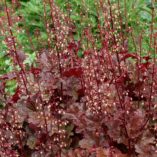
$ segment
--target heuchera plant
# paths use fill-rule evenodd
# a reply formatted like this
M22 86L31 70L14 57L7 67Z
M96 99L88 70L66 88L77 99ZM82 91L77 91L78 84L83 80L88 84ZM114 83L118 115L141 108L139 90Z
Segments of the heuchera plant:
M128 36L134 31L127 26L123 29L122 24L120 10L112 7L109 0L107 0L106 8L102 1L97 4L100 10L98 14L98 25L96 38L92 32L90 26L84 29L82 33L82 37L79 41L74 40L75 26L68 16L63 13L55 4L52 0L44 1L44 6L50 5L50 15L44 14L45 18L49 15L52 19L51 22L46 24L48 36L48 43L49 47L41 50L37 55L37 59L33 65L28 67L24 63L26 56L17 45L13 32L11 12L5 0L5 11L6 15L3 20L8 22L8 27L2 30L2 32L9 32L5 34L5 41L8 48L8 54L12 59L14 66L14 71L5 75L1 76L0 87L0 101L3 107L0 111L0 156L4 157L108 157L157 157L157 75L156 52L157 48L156 39L157 36L154 31L153 24L155 13L152 7L152 19L150 35L150 50L146 55L142 55L142 37L141 33L137 43L135 43L136 52L130 52L128 45ZM6 91L6 82L9 80L16 80L17 86L14 94L10 96ZM97 46L97 41L102 45L99 49ZM78 57L79 51L82 51L82 56Z

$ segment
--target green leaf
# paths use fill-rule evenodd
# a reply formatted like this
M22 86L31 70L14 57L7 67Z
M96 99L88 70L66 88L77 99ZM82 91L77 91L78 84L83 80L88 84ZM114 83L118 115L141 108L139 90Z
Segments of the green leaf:
M79 58L83 58L84 56L83 52L82 51L78 51L78 56Z

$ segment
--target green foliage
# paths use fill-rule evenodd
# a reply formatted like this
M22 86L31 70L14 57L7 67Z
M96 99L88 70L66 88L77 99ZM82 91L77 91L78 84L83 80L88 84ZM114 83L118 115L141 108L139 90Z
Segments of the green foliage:
M38 50L43 47L47 38L47 36L44 24L44 19L43 14L44 16L42 0L37 0L39 1L34 0L30 0L32 1L21 2L21 7L19 7L16 11L16 15L18 16L22 16L21 22L18 23L18 27L22 28L21 29L20 33L17 34L17 39L22 46L23 44L24 50L24 51L30 53L34 53L31 51L36 50L34 51ZM39 32L39 36L35 34L38 32ZM40 40L40 45L39 43Z
M12 94L10 95L13 95L15 90L17 87L16 81L14 80L10 80L6 82L6 89L5 87L6 93Z
M152 14L151 16L152 10L152 5L151 0L126 0L126 5L124 2L125 0L124 1L120 1L122 14L124 15L124 27L125 29L125 24L127 21L128 26L132 28L135 42L138 42L138 39L141 34L142 36L142 53L144 56L149 49L150 42L149 37L150 31L150 27L152 20ZM129 43L130 52L131 51L136 51L133 43L132 38L130 38ZM155 14L154 23L154 27L157 27L157 17ZM154 4L154 8L156 11L157 7L157 2L155 2ZM126 14L125 16L125 12L126 10ZM117 0L116 1L117 3Z

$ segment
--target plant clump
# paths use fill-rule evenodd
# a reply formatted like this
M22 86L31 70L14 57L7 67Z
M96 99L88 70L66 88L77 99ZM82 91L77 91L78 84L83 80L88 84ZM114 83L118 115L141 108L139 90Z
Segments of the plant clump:
M154 30L155 11L152 6L151 15L152 19L151 24L149 47L147 54L142 54L142 33L138 37L132 36L133 30L126 24L124 28L122 14L119 4L112 4L110 0L104 2L101 0L95 3L97 9L97 25L95 29L96 33L93 33L93 29L90 25L81 31L81 38L76 40L77 30L76 25L68 14L64 13L56 4L53 0L43 0L43 4L45 24L47 35L47 45L36 53L36 59L30 65L26 62L28 55L24 53L14 34L14 27L13 22L19 22L15 15L11 16L12 11L5 0L4 7L5 16L0 17L0 26L2 19L8 23L2 31L7 49L8 56L11 60L13 67L12 71L1 76L0 85L0 104L2 104L0 111L0 156L5 157L108 157L157 157L157 74L156 53L157 47L156 40L157 36ZM6 90L7 86L7 81L15 80L15 91L11 94ZM129 46L130 35L136 52L132 52ZM20 7L19 1L13 1L14 6L16 4ZM47 15L46 7L48 6L49 11ZM40 35L40 29L36 36ZM86 12L84 16L88 16Z

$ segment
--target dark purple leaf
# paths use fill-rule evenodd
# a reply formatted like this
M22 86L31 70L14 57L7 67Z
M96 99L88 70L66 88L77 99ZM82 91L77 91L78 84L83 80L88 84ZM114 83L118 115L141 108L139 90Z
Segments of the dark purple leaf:
M41 71L41 69L35 67L31 67L30 72L34 74L34 75L38 75Z
M23 63L26 58L26 56L24 52L22 51L17 51L18 61L21 63Z
M130 54L128 53L124 55L121 59L121 61L124 61L129 58L136 59L138 59L138 56L135 54Z
M76 41L69 43L68 48L68 50L72 51L70 50L72 50L76 52L79 50L80 46L80 42L78 41L79 42Z
M68 70L63 72L63 76L66 77L72 77L72 76L80 78L82 76L83 72L82 68L72 68Z
M12 100L15 104L20 98L20 96L21 90L20 92L20 87L17 87L17 88L14 95L12 96Z

